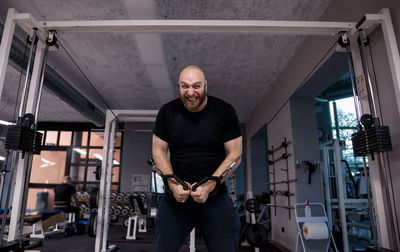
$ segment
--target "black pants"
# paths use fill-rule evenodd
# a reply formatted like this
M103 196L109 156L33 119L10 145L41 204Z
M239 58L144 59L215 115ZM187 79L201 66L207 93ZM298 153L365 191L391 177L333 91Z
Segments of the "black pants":
M184 203L180 203L176 202L172 195L166 193L160 203L159 210L157 214L155 232L156 237L155 244L155 252L177 252L181 246L185 241L193 228L196 228L196 232L200 231L206 243L209 252L234 252L238 250L240 229L240 220L230 198L227 193L213 197L203 204L197 203L190 198Z
M80 208L73 206L70 206L61 208L56 208L54 209L59 210L65 213L74 213L75 215L75 223L77 224L79 223L80 215L79 217L80 213Z

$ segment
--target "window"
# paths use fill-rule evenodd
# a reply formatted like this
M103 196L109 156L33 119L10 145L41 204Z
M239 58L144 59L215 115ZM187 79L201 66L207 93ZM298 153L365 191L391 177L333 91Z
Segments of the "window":
M360 157L354 157L352 143L351 139L351 135L357 131L357 119L355 109L354 100L352 96L348 98L340 99L330 102L330 109L332 125L332 132L333 138L338 138L339 133L339 139L345 142L345 147L343 151L343 158L348 161L351 167L354 172L358 171L358 167L362 167L362 161Z
M48 146L56 146L57 144L58 135L58 131L47 131L46 134L45 145Z
M30 183L34 183L47 184L55 184L62 183L63 178L65 175L66 160L67 152L65 151L42 151L40 155L34 155L33 158Z
M70 175L73 183L77 186L77 190L90 191L91 188L99 186L99 181L95 177L96 166L101 165L103 158L104 132L96 129L95 131L59 131L49 130L41 131L44 136L44 145L43 143L41 154L33 156L32 169L28 196L27 209L36 209L37 194L45 189L48 191L48 209L52 209L54 204L54 187L62 182L65 175ZM112 190L118 191L120 182L120 169L122 133L117 131L116 136L113 165Z

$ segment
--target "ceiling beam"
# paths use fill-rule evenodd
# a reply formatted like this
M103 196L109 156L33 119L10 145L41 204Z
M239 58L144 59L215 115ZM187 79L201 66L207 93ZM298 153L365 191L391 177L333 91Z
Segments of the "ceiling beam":
M328 35L335 36L342 31L348 31L354 28L357 23L345 22L302 21L271 21L249 20L100 20L96 21L93 20L89 21L47 21L39 22L44 30L55 30L59 33L76 33L99 32L125 33L129 32L140 33L271 33L282 34L305 35Z

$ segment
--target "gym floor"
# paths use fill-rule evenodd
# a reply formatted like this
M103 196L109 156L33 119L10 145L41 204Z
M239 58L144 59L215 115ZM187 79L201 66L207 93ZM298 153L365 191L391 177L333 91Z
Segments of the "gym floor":
M42 247L36 248L33 250L39 250L42 252L52 252L56 251L69 252L81 252L94 251L95 242L95 238L90 237L86 234L76 235L65 237L63 233L59 233L45 238ZM123 226L110 225L109 235L110 233L110 244L114 244L117 245L118 251L153 252L153 241L154 235L139 233L137 241L125 240L126 230ZM202 240L196 241L196 252L206 252L207 248ZM262 252L283 252L272 245L267 245L259 250ZM182 246L179 252L185 252L189 251L189 244L187 243ZM247 247L240 247L239 252L255 251L253 248Z

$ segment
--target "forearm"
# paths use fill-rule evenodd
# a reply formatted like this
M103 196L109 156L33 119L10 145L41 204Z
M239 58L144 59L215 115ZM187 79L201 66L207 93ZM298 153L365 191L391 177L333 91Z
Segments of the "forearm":
M163 175L172 174L173 174L173 171L172 166L167 156L168 147L168 143L159 138L155 135L153 135L152 151L153 155L153 159L156 165Z
M225 173L221 181L222 182L224 181L231 176L231 174L235 172L236 169L239 165L241 161L240 155L239 153L239 156L230 155L232 156L227 156L218 168L213 174L213 176L217 176L217 177L223 174L233 162L237 162L236 163L229 171Z
M171 163L166 154L159 151L153 151L153 157L154 161L159 169L163 175L172 174L173 174L173 171Z
M242 148L242 137L237 138L225 143L224 145L226 152L226 157L215 172L214 171L213 176L219 176L224 175L222 180L221 182L225 181L236 169L240 163L241 162ZM224 173L231 165L231 164L235 162L235 164L229 171L224 174Z

